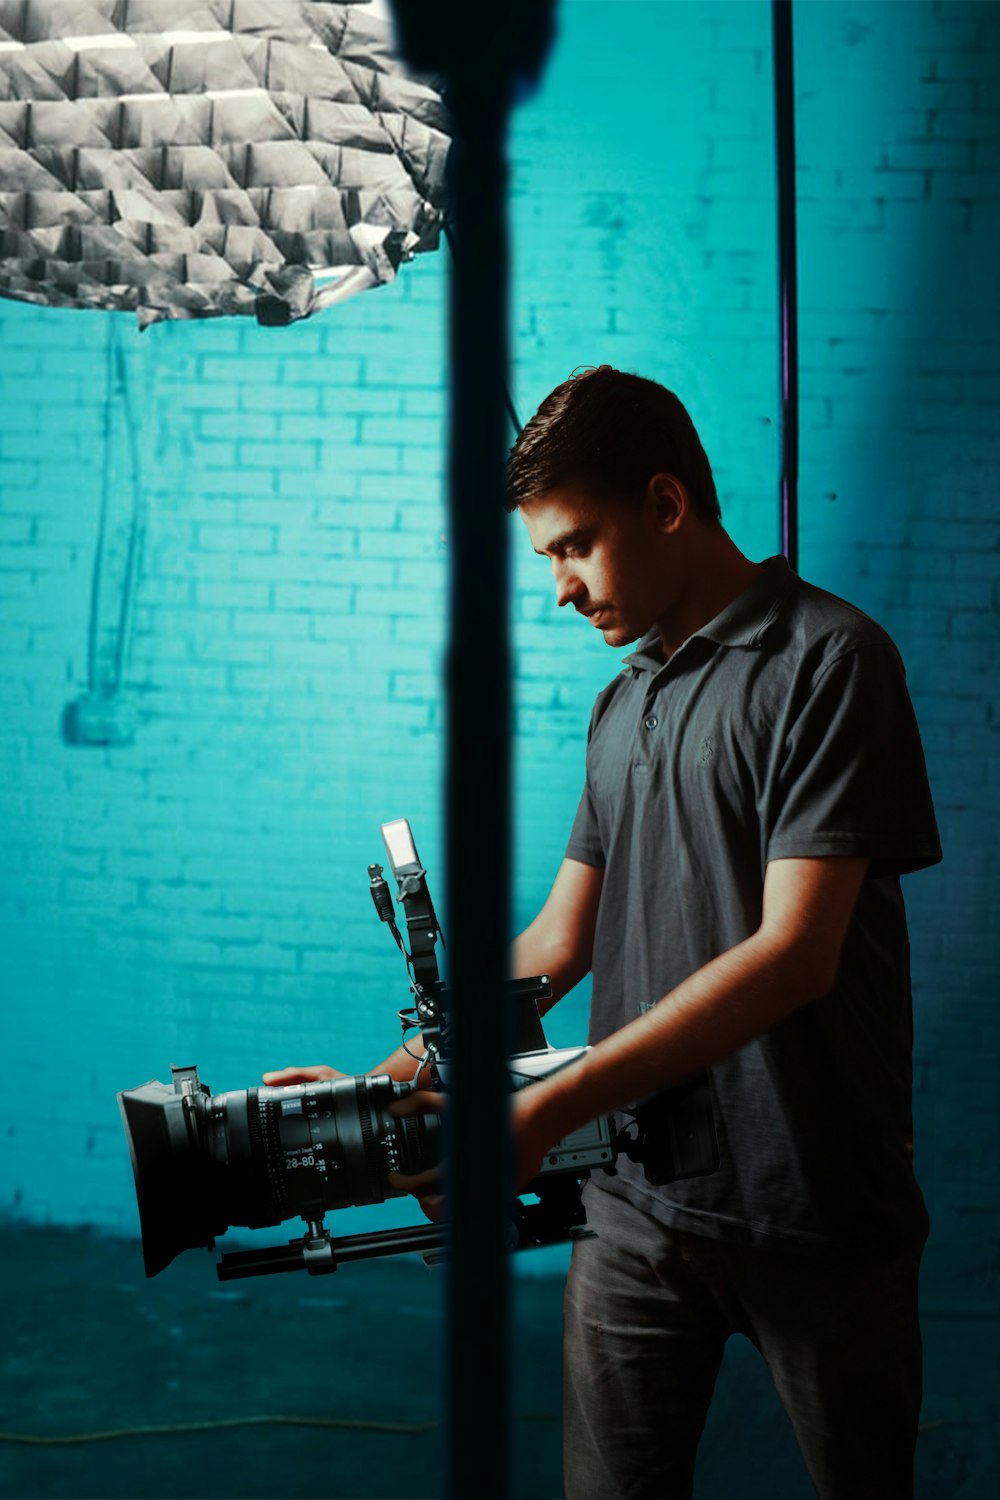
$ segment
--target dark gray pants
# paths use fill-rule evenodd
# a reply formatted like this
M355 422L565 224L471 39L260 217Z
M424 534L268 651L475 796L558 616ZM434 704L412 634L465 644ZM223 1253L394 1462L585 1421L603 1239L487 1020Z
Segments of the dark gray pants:
M691 1496L696 1452L727 1339L732 1332L745 1333L766 1359L820 1500L910 1500L913 1486L913 1458L922 1385L921 1341L917 1313L918 1248L892 1260L852 1260L831 1254L736 1246L668 1229L624 1200L589 1185L585 1192L589 1223L599 1235L575 1244L565 1295L563 1436L566 1500L685 1500Z

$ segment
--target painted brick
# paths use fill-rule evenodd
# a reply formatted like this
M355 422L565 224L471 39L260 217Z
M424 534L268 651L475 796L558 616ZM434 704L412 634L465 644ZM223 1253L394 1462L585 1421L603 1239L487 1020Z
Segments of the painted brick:
M310 443L283 441L279 444L265 444L253 442L243 442L237 445L239 464L249 468L279 468L284 472L291 470L314 470L319 463L319 444L317 440Z
M404 398L397 389L376 390L369 388L355 388L339 385L322 388L320 395L320 408L323 415L334 418L354 416L361 417L376 414L396 413L402 411Z
M285 380L297 389L291 395L296 396L298 386L308 387L308 394L302 399L310 403L318 403L322 390L338 386L355 387L362 381L365 365L363 360L334 354L327 354L318 359L305 359L297 358L288 360L285 367Z
M361 440L366 443L400 443L409 446L432 447L439 456L443 434L439 423L416 417L410 418L401 417L385 418L374 417L363 419L361 423Z
M239 407L241 398L241 388L235 377L235 370L231 372L233 379L199 385L187 384L179 386L177 394L183 402L183 409L188 411L233 412ZM171 394L171 384L165 381L160 386L162 396L167 400Z
M996 640L996 628L995 613L985 610L970 611L959 609L952 614L949 624L951 635L958 640Z
M220 439L226 440L240 437L250 432L257 438L276 437L279 430L279 416L266 412L256 411L250 416L245 411L224 413L204 412L197 419L197 431L202 438L209 441Z

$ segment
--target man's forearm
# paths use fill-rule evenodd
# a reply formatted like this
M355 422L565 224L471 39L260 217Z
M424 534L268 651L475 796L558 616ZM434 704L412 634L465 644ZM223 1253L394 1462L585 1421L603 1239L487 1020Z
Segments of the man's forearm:
M586 967L574 968L570 960L554 945L540 934L533 923L513 942L511 950L511 971L514 978L528 978L547 974L551 982L552 993L549 999L538 1003L539 1014L544 1015L583 978L587 971Z
M697 971L647 1012L592 1048L584 1059L518 1094L518 1109L538 1137L548 1145L600 1115L632 1103L695 1074L734 1051L829 988L811 972L800 954L788 954L757 933Z

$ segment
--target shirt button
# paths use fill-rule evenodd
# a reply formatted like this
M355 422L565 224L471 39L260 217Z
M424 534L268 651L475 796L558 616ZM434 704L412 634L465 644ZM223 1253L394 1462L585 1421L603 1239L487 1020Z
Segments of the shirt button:
M658 717L654 714L649 714L644 721L645 727L650 730L655 729L658 723Z

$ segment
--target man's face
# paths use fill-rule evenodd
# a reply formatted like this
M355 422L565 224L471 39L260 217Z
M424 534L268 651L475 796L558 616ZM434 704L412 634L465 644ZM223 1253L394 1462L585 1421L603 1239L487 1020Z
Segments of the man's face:
M667 602L669 579L666 539L656 522L656 505L648 500L641 508L624 502L596 500L576 490L562 489L522 503L519 509L535 551L550 559L558 606L571 605L600 629L607 644L617 648L636 640L654 624Z

